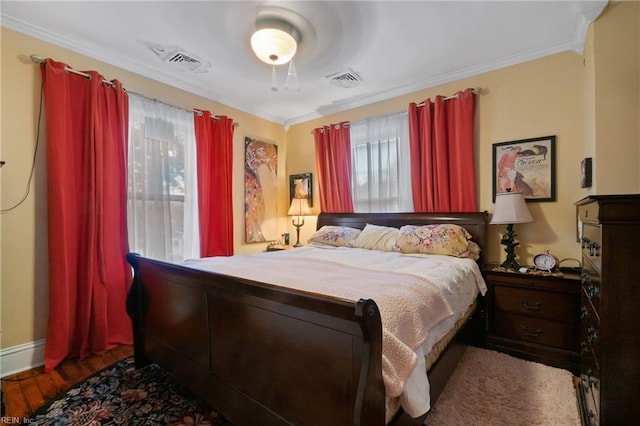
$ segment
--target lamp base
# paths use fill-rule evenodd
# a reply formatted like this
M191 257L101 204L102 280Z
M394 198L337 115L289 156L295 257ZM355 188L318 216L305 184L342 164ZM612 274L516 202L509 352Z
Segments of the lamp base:
M511 269L517 271L521 268L520 264L514 259L508 259L500 265L504 268L507 269Z
M298 218L299 222L297 224L294 219L293 221L292 219L292 224L295 226L296 230L296 242L293 246L294 248L303 246L300 242L300 229L304 224L304 220L303 218L300 222L300 218Z
M505 249L504 249L507 254L507 259L500 265L504 268L508 269L512 269L516 271L520 269L520 264L516 261L515 248L519 243L515 241L515 235L513 228L513 224L507 224L507 233L503 235L501 240L501 244L505 245Z

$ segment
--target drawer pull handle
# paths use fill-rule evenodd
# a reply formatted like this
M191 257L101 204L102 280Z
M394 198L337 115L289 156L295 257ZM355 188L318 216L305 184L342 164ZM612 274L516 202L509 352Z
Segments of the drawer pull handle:
M543 335L543 331L542 329L538 329L534 331L530 331L526 326L521 326L520 328L524 333L526 336L531 337L539 337L542 333Z
M580 319L583 320L587 319L589 316L589 314L587 308L583 305L580 310Z
M530 310L540 310L540 307L541 309L543 303L538 301L533 304L529 304L529 301L526 299L522 299L521 302L524 308Z
M592 284L591 284L586 287L586 289L587 297L591 300L592 300L597 297L599 297L600 291L599 287L596 286Z
M588 347L586 342L585 341L581 341L580 346L580 351L582 355L586 354L588 350Z

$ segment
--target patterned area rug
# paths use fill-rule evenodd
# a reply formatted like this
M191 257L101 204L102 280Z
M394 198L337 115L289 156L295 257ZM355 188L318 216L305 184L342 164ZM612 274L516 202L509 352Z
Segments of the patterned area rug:
M579 426L580 422L576 397L571 372L515 358L498 352L469 347L443 392L426 419L426 424L433 426L553 425L558 426ZM111 425L234 426L230 422L173 380L155 364L136 371L131 357L99 372L69 390L35 413L30 420L35 425Z
M29 424L58 426L67 425L89 425L93 426L104 425L144 425L233 426L230 422L173 380L155 364L138 370L134 369L133 356L100 371L69 390L36 412L30 419Z

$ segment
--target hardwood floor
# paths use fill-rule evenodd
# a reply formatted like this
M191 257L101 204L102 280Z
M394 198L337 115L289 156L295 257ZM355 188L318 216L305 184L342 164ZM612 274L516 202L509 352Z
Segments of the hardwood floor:
M100 356L92 355L81 361L77 359L63 361L56 369L48 373L44 373L44 367L39 367L6 377L1 380L2 398L2 410L1 417L16 417L21 419L29 416L40 407L77 383L108 366L132 355L133 351L132 346L119 346L106 352Z

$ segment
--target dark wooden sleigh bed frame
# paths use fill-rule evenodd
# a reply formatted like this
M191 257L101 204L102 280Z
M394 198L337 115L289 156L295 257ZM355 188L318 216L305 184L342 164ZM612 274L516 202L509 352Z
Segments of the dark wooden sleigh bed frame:
M135 363L138 368L154 362L237 425L346 425L381 426L385 424L385 399L381 365L382 337L381 319L375 301L364 299L352 302L317 294L303 292L230 276L197 270L145 258L133 253L126 257L134 269L134 278L127 302L127 310L133 322ZM406 224L455 223L465 227L481 247L485 247L488 213L430 213L319 214L317 228L326 225L350 226L362 229L367 223L399 227ZM433 404L461 357L464 346L452 342L428 372ZM423 424L424 416L414 420L400 410L391 423L395 425Z

